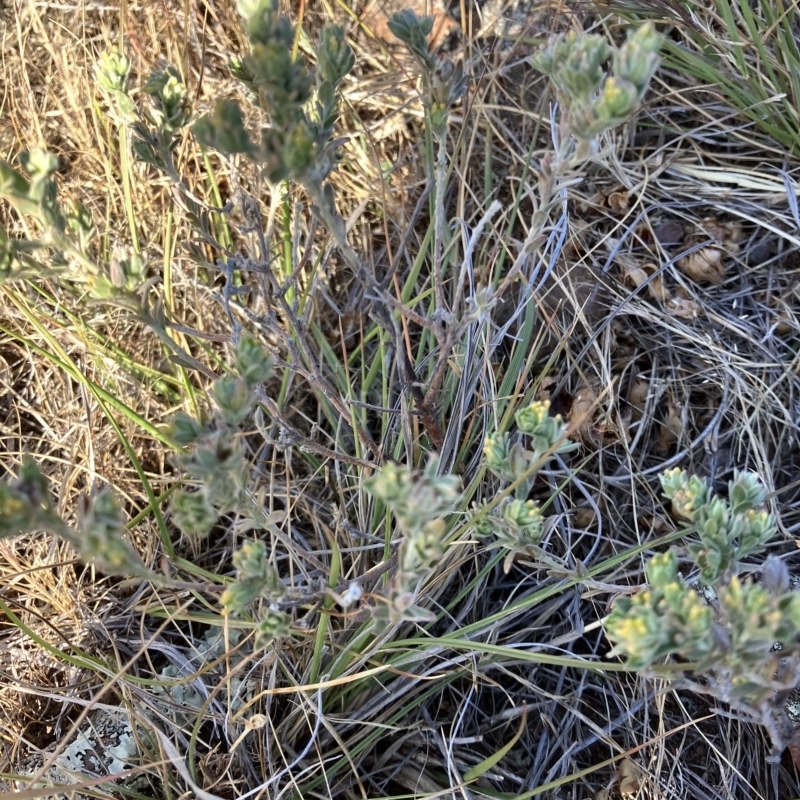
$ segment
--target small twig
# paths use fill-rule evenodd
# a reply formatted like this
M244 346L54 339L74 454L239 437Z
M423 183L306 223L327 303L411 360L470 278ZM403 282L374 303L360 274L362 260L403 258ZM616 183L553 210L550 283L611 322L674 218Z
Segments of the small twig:
M404 347L398 350L402 362L406 387L411 395L423 425L431 440L437 452L441 452L444 442L444 436L435 414L422 391L406 349Z
M434 220L433 271L436 306L442 312L446 311L446 307L442 267L444 228L444 197L446 182L446 132L437 136L438 142L437 160L435 167L435 180L436 188L435 197Z
M284 444L293 444L310 452L328 459L374 470L376 464L362 459L332 450L304 436L294 429L281 413L277 403L269 397L262 387L256 390L257 400L264 405L270 415L280 426L286 434L288 441Z
M272 270L268 269L258 273L264 300L269 305L270 301L278 306L281 313L293 331L294 336L284 336L290 351L296 348L297 359L292 368L300 372L300 364L305 363L306 367L302 372L307 381L326 398L341 416L343 423L355 433L361 442L373 455L376 459L381 460L381 449L360 425L353 426L352 418L345 404L314 365L317 361L305 335L305 327L298 318L293 309L286 300L284 288L278 282ZM262 259L268 259L268 235L274 228L274 222L279 202L278 192L273 192L267 228L267 233L263 229L257 204L249 196L242 194L242 205L245 215L245 219L258 238Z
M167 327L180 333L207 341L222 343L229 343L231 340L231 334L218 334L202 332L194 328L173 322L167 321L166 323Z
M433 185L431 181L428 181L423 190L407 223L406 229L397 249L393 254L391 266L378 285L384 291L388 290L389 284L396 272L407 247L408 243L415 228L415 223L420 217L425 204L432 190Z

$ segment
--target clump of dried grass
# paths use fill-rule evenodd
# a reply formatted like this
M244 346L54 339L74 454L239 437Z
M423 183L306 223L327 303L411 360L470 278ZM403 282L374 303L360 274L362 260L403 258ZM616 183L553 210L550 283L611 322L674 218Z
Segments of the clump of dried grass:
M508 612L586 565L667 533L671 523L657 491L657 473L675 463L722 483L733 466L753 468L764 478L787 540L797 532L797 379L795 364L798 221L786 197L784 152L760 138L719 98L677 74L666 73L637 121L638 135L609 138L602 156L570 194L571 221L562 257L536 298L539 333L516 393L538 392L575 424L585 457L580 472L553 502L560 525L549 546L564 572L521 563L508 577L468 547L448 558L432 595L449 609L440 637L470 628L492 642L524 651L582 655L607 649L597 622L607 611L608 586L624 591L643 579L631 562L535 604L530 614ZM779 783L798 791L793 766L767 764L768 746L760 732L680 692L671 693L621 673L599 677L563 666L504 661L441 647L398 669L387 692L379 676L324 710L321 689L266 695L267 733L221 756L237 733L219 704L198 729L198 776L210 792L244 791L277 776L305 781L331 771L330 796L444 791L521 731L515 748L485 775L486 786L516 794L582 780L584 792L614 785L615 759L630 753L644 797L776 796ZM2 317L8 396L3 447L10 456L33 449L59 484L64 512L75 512L79 494L98 482L111 483L137 513L149 503L141 481L93 397L47 354L56 354L154 422L185 401L179 382L171 395L151 379L136 381L108 344L117 344L142 367L170 371L152 340L121 317L96 315L84 329L81 300L50 286L54 300L27 293L30 309L23 314L16 295L4 294ZM86 9L76 34L74 15L20 2L5 74L20 74L0 136L6 154L45 142L63 158L63 188L90 206L110 242L130 240L130 218L160 261L170 197L166 186L132 184L132 214L127 211L114 133L102 125L88 73L97 51L119 40L120 16ZM138 680L190 656L203 620L176 616L161 630L147 613L185 600L149 587L120 587L97 580L42 538L34 538L7 548L3 599L29 629L62 653L74 648L133 665L115 678L113 691L132 704L150 703ZM336 183L367 261L408 274L428 223L420 151L421 124L408 63L360 37L361 72L348 88L343 128L365 132L351 141ZM491 193L528 211L526 192L536 184L529 160L546 150L548 128L537 116L544 94L519 64L525 48L484 49L471 50L477 81L464 107L460 136L452 140L454 187L447 199L449 215L475 225ZM1 632L17 666L0 683L2 726L27 747L44 747L78 717L71 686L83 701L97 694L103 674L71 669L16 624ZM199 105L229 90L223 58L243 45L231 8L206 6L204 15L186 20L182 4L161 3L129 11L123 26L142 74L161 57L184 65ZM363 524L361 546L379 548L354 500L357 482L334 466L334 481L293 455L272 452L262 466L272 494L302 522L290 557L297 570L306 570L334 534L333 503ZM477 395L450 409L444 438L458 445L465 428L478 434L490 426L486 409L509 366L509 341L496 350L495 362L478 365ZM191 326L207 333L223 333L207 289L178 249L171 261L174 305ZM309 640L245 663L260 690L272 690L282 679L303 686L313 651ZM352 286L338 283L332 270L328 301L317 301L314 317L336 348L361 340L364 322L357 310L342 324L332 309L353 306ZM498 225L475 267L488 275L508 264L526 233L522 221L509 231ZM153 487L166 487L170 474L151 438L127 422L125 432ZM180 555L213 572L229 560L233 542L227 537L207 548L179 542ZM309 432L325 421L307 394L289 394L289 412ZM193 183L212 194L205 161L187 142L181 160ZM213 699L229 676L225 664L199 665L196 678ZM523 311L513 331L519 334L529 296L518 294L497 323ZM247 178L214 162L222 192ZM563 473L543 473L537 490L545 497L555 492ZM142 552L158 549L158 530L137 529ZM554 22L532 15L529 26L542 36ZM177 207L173 241L188 231ZM22 747L0 769L14 769ZM42 708L33 691L53 697ZM332 773L345 753L347 767Z

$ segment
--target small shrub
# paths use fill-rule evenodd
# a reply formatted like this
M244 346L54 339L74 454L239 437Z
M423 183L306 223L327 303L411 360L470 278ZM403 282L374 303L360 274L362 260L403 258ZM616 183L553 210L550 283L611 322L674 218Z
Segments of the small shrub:
M683 521L687 536L696 533L700 541L691 541L686 549L698 577L688 580L679 575L679 551L673 548L650 559L645 569L649 586L630 597L619 597L605 623L607 634L615 646L610 655L623 656L632 670L659 674L658 666L673 656L684 672L695 675L692 687L744 711L768 728L778 753L785 748L789 725L784 713L785 694L795 686L800 665L800 593L789 590L789 575L785 563L771 556L761 566L761 583L740 577L744 559L762 553L777 531L773 517L759 506L766 499L764 490L755 474L741 473L730 482L727 500L713 494L703 480L676 469L662 475L661 483L677 517Z
M191 242L187 247L200 264L223 271L227 282L220 299L230 321L236 373L216 377L211 395L216 406L207 420L176 414L167 430L186 484L172 496L171 520L185 535L206 537L223 516L236 513L247 530L267 529L272 522L261 514L239 428L260 405L279 422L283 444L313 445L285 424L275 403L262 390L276 360L300 372L335 406L335 397L320 374L307 367L315 360L306 344L291 275L282 282L270 264L265 236L260 263L227 251L212 235L208 215L232 210L203 207L182 182L172 155L193 118L186 85L170 65L151 74L143 86L144 106L135 102L130 85L131 61L113 51L100 57L94 71L116 123L130 131L136 157L168 177L180 195L200 238L225 256L211 265ZM428 42L432 21L405 10L393 16L389 29L410 49L420 69L427 126L438 146L435 164L435 231L432 268L437 310L427 322L438 343L438 361L425 396L410 378L407 389L435 448L442 438L433 409L453 349L471 323L484 318L519 272L522 262L536 249L572 170L598 150L599 136L627 119L640 103L658 63L659 35L645 25L617 49L598 36L556 37L531 62L551 77L561 104L561 147L541 161L538 203L521 257L496 289L480 286L461 308L447 308L442 270L447 132L451 110L467 89L468 77L461 64L434 54ZM394 313L410 313L389 296L350 246L329 177L338 164L340 140L333 136L339 114L341 84L355 64L342 27L326 26L317 43L315 73L302 58L293 58L294 28L279 12L277 0L238 0L250 50L242 58L232 58L228 68L266 120L255 140L248 131L240 105L225 99L190 128L200 142L226 156L243 156L274 186L291 182L303 188L365 293L371 297L370 314L404 352ZM15 241L0 230L0 280L49 275L74 283L95 301L121 306L151 328L182 366L203 368L172 336L162 301L153 299L147 261L139 252L121 253L105 264L94 253L95 226L83 205L60 206L54 177L56 158L40 150L19 157L27 178L0 161L0 193L21 213L35 218L44 234L38 241ZM386 462L364 486L393 513L402 533L397 569L372 613L378 627L433 618L415 603L424 580L446 549L447 521L460 497L458 478L439 475L436 458L421 473ZM518 554L534 554L546 527L541 508L527 497L537 471L548 457L572 449L560 417L549 418L547 404L535 403L517 414L517 426L532 450L500 431L485 439L486 467L503 481L516 483L515 493L496 507L475 509L473 528L494 547L507 548L506 571ZM108 573L136 573L163 581L143 566L124 537L120 507L108 492L89 501L75 532L54 515L45 480L27 458L18 479L1 488L6 536L43 528L70 541L82 556L95 559ZM234 557L236 576L221 598L225 614L243 615L257 601L268 600L268 610L256 627L262 644L287 634L288 617L280 607L286 591L262 543L247 543ZM289 362L245 333L230 310L231 298L247 290L233 280L249 271L265 279L285 327L274 322L271 331L284 343ZM250 230L262 230L258 202L242 194L238 201ZM362 431L361 440L377 458L383 455ZM343 419L349 420L348 408L336 406ZM609 57L614 61L611 76L604 69ZM353 591L337 596L346 605Z

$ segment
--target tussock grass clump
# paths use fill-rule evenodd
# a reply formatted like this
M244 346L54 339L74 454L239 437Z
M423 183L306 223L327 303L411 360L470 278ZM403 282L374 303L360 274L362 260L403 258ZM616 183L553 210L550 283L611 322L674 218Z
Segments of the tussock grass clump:
M21 72L23 88L12 94L7 156L0 170L3 359L8 393L0 515L4 568L0 607L7 664L0 682L2 728L16 743L0 766L12 788L144 796L191 791L201 796L392 797L454 793L518 798L567 791L594 796L793 796L798 790L795 729L797 458L796 186L788 110L763 92L791 91L791 46L779 44L795 17L755 6L575 8L569 14L517 4L494 28L495 6L478 4L456 50L439 51L431 41L436 21L406 10L387 19L395 44L376 43L344 10L311 5L292 18L270 0L241 0L190 18L179 6L86 16L84 43L69 39L58 13L19 3L18 40L48 56ZM732 38L760 31L759 54L725 51L722 23ZM80 55L86 85L64 79Z

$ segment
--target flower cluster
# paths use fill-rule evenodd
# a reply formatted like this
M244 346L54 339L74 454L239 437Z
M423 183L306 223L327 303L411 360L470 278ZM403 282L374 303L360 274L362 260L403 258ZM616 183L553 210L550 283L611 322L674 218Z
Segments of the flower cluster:
M687 584L678 571L678 552L674 549L651 558L645 570L649 586L630 597L618 598L604 625L614 646L611 656L624 656L632 670L649 669L670 655L688 663L686 667L706 680L705 688L723 700L754 709L794 678L800 638L800 593L789 591L789 574L784 562L772 556L763 564L761 584L739 578L737 574L742 558L762 550L776 530L773 519L765 511L752 508L765 500L764 488L753 474L739 474L730 482L727 500L713 495L703 481L674 469L661 477L666 496L672 500L674 513L697 531L701 542L688 544L687 550L699 572L702 592Z
M246 0L238 3L250 45L250 53L243 58L232 59L229 64L230 73L242 83L250 100L268 116L269 124L262 129L260 141L254 142L246 128L240 107L233 101L218 101L212 114L201 119L194 125L194 133L202 143L228 155L242 154L262 166L269 181L275 183L289 179L321 187L336 162L337 142L332 140L333 128L338 117L340 83L354 66L354 57L341 26L328 26L322 30L317 47L317 68L315 77L304 60L293 57L295 33L290 21L279 14L277 0Z
M606 624L607 635L616 645L611 655L625 655L628 666L634 670L643 669L668 655L678 653L693 660L703 661L715 647L712 635L713 616L712 609L699 594L689 589L678 575L677 557L673 550L652 557L645 570L650 587L629 598L619 598Z
M236 571L236 578L226 589L221 598L221 604L226 614L239 615L255 602L263 598L271 603L256 624L256 646L265 646L275 639L282 638L289 635L289 616L275 605L285 596L286 589L274 567L269 562L269 555L265 544L261 541L255 540L244 545L234 554L233 561Z
M58 159L46 150L35 149L20 154L18 160L25 176L0 159L0 197L5 199L21 214L32 217L42 229L41 238L14 241L0 225L0 281L58 276L76 283L94 299L124 306L152 324L156 319L148 317L142 294L147 285L147 262L138 252L128 253L116 252L107 264L99 262L92 250L98 231L87 208L79 202L59 203L55 174L58 169ZM188 124L191 112L187 88L177 71L170 67L152 74L144 85L144 93L150 97L150 107L140 114L129 92L131 61L125 56L115 52L103 53L94 68L98 85L109 97L119 123L133 130L132 147L139 158L169 175L177 185L181 182L172 160L179 130ZM44 256L45 267L36 254Z
M125 526L119 501L111 491L105 488L85 500L76 530L67 525L58 514L51 496L48 481L31 457L23 456L18 478L0 485L0 539L42 531L61 537L75 549L84 561L92 561L104 573L114 575L152 577L151 571L146 568L137 552L124 536Z
M132 148L137 157L142 161L169 175L176 184L181 181L173 165L172 154L178 143L177 135L191 120L191 104L187 87L179 72L171 66L152 72L141 89L149 99L149 105L140 113L129 92L131 61L126 56L114 51L102 53L95 67L95 80L108 96L111 103L112 113L116 113L118 124L129 127L133 133Z
M748 473L739 473L729 485L728 500L712 495L704 482L695 476L690 477L678 468L663 474L661 481L665 496L671 500L674 513L694 526L701 542L688 545L690 554L700 570L700 580L710 586L717 580L734 572L738 562L762 550L775 533L774 518L764 510L755 510L764 501L765 492L757 477Z
M446 129L451 109L466 92L468 81L461 62L454 62L444 57L435 55L432 51L428 40L433 28L433 18L429 16L419 18L414 11L406 9L394 14L390 20L388 26L393 35L407 46L421 67L423 83L423 102L430 121L431 129L435 135L441 136Z
M627 41L619 48L612 48L604 37L597 35L578 34L573 31L568 34L552 38L547 45L531 58L533 66L550 77L557 90L560 102L568 113L569 130L580 142L589 143L599 135L625 122L634 112L640 103L659 64L658 54L663 39L649 22L637 30L630 32ZM612 60L612 74L607 74L605 65L610 56Z
M519 441L513 441L510 433L496 433L485 438L483 451L488 468L502 480L515 481L531 470L542 457L569 452L577 446L567 438L566 428L560 415L549 417L550 401L535 401L527 407L516 412L515 417L518 432L528 437L532 450L527 448Z
M538 505L527 498L538 470L547 458L559 453L567 453L577 446L567 438L566 428L561 417L549 415L550 403L546 401L536 401L515 413L518 433L527 437L531 450L517 437L513 442L511 433L496 433L485 438L483 451L486 467L503 481L519 482L515 498L507 497L495 508L488 512L483 508L475 508L472 523L477 536L488 541L490 548L501 547L508 551L504 564L505 572L509 571L514 560L519 555L531 555L544 536L545 520Z
M431 569L444 554L446 545L445 538L447 527L444 517L452 511L460 496L460 481L455 475L437 475L438 462L432 460L424 472L420 473L390 462L365 482L365 488L393 512L403 536L399 547L397 572L391 579L385 597L372 609L377 629L403 621L427 621L432 618L429 613L415 604L419 586Z
M237 432L238 425L252 412L255 401L255 388L270 376L273 362L258 340L242 336L235 347L234 358L238 374L219 378L212 389L217 408L213 417L203 423L181 412L170 421L167 431L174 442L186 450L176 458L180 469L198 485L194 490L181 489L172 497L172 520L186 535L207 536L222 513L249 508L247 496L249 481L248 468Z

